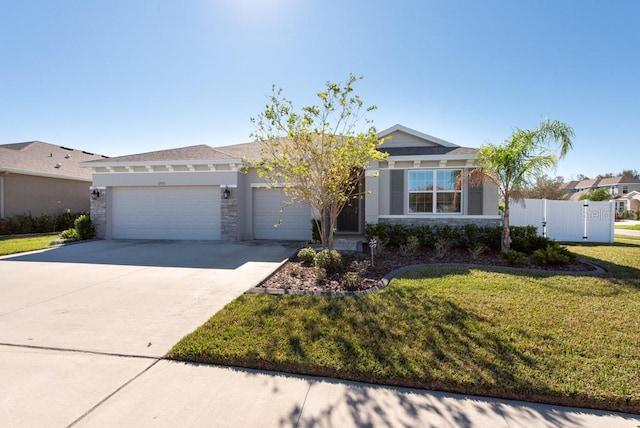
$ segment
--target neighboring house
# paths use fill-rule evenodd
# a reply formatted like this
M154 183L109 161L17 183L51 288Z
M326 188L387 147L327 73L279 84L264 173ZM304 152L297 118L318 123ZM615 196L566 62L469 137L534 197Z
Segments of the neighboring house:
M253 162L261 158L261 143L246 143L222 147L194 146L85 162L81 166L93 169L93 188L101 194L92 201L91 216L99 237L110 239L187 239L236 240L270 239L287 240L310 240L312 212L308 206L285 206L287 199L281 190L270 188L258 177L255 168L243 169L243 157ZM356 200L341 213L337 227L339 233L364 234L364 223L389 222L411 224L499 224L497 188L489 182L480 187L470 187L465 181L461 188L456 187L456 177L475 166L476 150L459 146L399 125L378 133L379 137L393 137L380 149L390 154L386 160L372 164L361 185L366 194L364 199Z
M631 212L635 212L640 209L640 191L634 190L615 200L617 204L616 208L616 212L621 213L625 211L628 213ZM624 207L620 207L622 201L625 203ZM620 210L618 209L623 208Z
M617 176L609 178L595 179L576 181L565 183L565 188L569 195L569 200L579 200L580 197L591 191L598 189L605 189L610 195L615 204L615 213L620 214L634 210L637 205L633 196L629 198L629 194L633 192L640 192L640 180L632 177Z
M23 214L38 216L43 214L56 215L68 209L74 212L89 211L90 205L91 172L77 165L81 162L85 162L104 158L102 156L82 151L37 141L0 145L0 219Z

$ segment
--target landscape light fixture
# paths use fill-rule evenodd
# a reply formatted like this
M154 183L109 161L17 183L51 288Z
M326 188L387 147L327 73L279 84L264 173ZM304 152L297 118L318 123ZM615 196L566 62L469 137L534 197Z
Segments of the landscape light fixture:
M94 188L91 193L91 198L94 200L98 199L100 196L100 192L99 190Z

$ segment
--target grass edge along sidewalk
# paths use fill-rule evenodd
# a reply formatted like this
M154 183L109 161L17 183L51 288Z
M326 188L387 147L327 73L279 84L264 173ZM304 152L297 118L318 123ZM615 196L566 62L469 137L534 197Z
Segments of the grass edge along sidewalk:
M255 368L384 384L627 412L640 413L640 384L634 381L640 377L640 345L637 340L640 308L640 246L636 240L612 244L573 245L571 249L589 261L608 269L603 277L548 274L506 269L435 266L409 272L394 280L380 293L359 297L243 295L178 343L167 355L171 359Z

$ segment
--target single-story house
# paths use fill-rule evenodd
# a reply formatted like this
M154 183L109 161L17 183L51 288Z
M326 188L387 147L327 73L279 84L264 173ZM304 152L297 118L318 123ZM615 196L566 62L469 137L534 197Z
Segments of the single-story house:
M242 159L257 160L261 158L261 144L256 142L218 147L199 145L92 161L81 164L93 171L93 190L98 196L92 199L91 214L98 236L107 239L172 239L235 240L272 239L279 240L310 240L312 212L309 206L284 206L287 199L281 190L268 187L252 167L245 171ZM466 182L458 189L455 184L458 174L475 167L476 149L463 147L400 125L396 125L378 134L380 138L392 136L380 149L390 155L383 161L373 163L365 173L363 186L368 195L343 209L337 227L339 233L363 234L365 223L389 222L411 224L446 224L459 225L467 223L499 224L497 188L491 183L472 188Z
M45 214L54 216L68 209L74 212L90 211L90 189L92 178L91 171L79 166L79 162L86 162L105 158L88 152L37 141L26 142L0 145L0 218L6 218L29 213L35 216Z

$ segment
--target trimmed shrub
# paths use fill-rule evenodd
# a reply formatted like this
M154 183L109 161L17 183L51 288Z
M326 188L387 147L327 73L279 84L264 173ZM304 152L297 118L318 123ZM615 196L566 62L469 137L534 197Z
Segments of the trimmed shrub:
M60 234L60 238L67 242L72 241L76 241L80 240L80 237L77 230L78 229L72 228L64 231Z
M420 246L420 242L417 236L413 235L410 235L406 240L405 244L400 245L400 251L403 256L408 256L414 253Z
M487 246L479 242L472 247L468 249L470 253L471 257L473 261L477 261L479 258L488 248Z
M80 240L86 240L91 239L95 236L95 232L89 215L83 214L78 217L74 222L75 230L76 228Z
M364 275L371 263L367 260L363 260L359 261L355 260L351 262L349 269L351 271L359 273L360 275Z
M55 220L56 226L56 230L65 230L74 227L75 219L82 215L88 213L83 212L73 213L69 210L65 210L65 211L61 213L57 216Z
M503 260L507 261L511 265L518 265L527 264L529 261L528 257L523 253L513 249L503 251L499 253L499 257Z
M321 224L319 220L313 219L311 220L312 234L312 241L317 243L321 242L320 225Z
M343 281L344 286L346 290L351 291L355 291L361 289L364 283L364 279L360 273L354 271L350 271L345 274Z
M307 247L302 249L297 253L297 257L304 262L308 264L312 264L314 261L316 254L316 252L314 248L310 247Z
M528 254L530 254L539 249L546 249L551 242L551 240L538 235L537 228L534 226L514 226L510 228L511 238L511 249L519 251Z
M37 233L48 233L66 230L74 227L74 220L85 213L73 213L69 211L65 211L57 216L53 216L45 214L35 217L30 214L23 214L17 215L0 220L0 235L26 234Z
M448 239L444 238L439 238L435 245L436 258L440 259L445 257L451 250L452 246L452 242Z
M315 255L314 261L314 265L325 270L327 274L338 272L342 267L342 256L338 251L326 249L322 250Z
M534 262L539 265L569 265L575 263L577 260L577 255L568 250L566 247L560 246L557 242L553 242L544 249L539 249L534 252L533 255Z
M408 245L413 246L413 237L417 237L420 247L434 248L437 242L442 239L450 242L450 249L471 249L480 244L485 246L492 251L499 251L501 247L501 240L502 226L478 226L474 224L469 224L458 227L445 226L413 225L408 226L381 222L376 224L367 223L365 227L365 236L368 241L375 237L379 244L402 249ZM551 240L538 235L536 226L512 226L510 230L512 239L511 248L529 255L537 249L546 249Z
M433 248L436 242L436 238L432 229L428 226L415 226L412 231L412 235L417 237L419 241L421 247L428 248Z
M436 241L445 240L450 242L450 247L462 247L464 244L463 233L463 229L460 227L452 227L447 225L440 227L435 226L435 231Z

